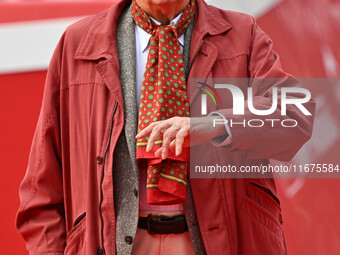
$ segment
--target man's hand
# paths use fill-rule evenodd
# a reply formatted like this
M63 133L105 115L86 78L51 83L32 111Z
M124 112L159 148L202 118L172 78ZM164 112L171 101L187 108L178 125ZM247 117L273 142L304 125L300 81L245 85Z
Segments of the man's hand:
M165 120L152 123L137 135L135 139L140 139L150 134L148 141L146 152L150 151L154 146L156 141L162 133L163 135L163 140L162 147L155 152L155 157L166 159L170 151L175 152L176 156L181 155L183 148L197 145L207 140L223 135L227 132L224 125L218 125L214 128L214 119L223 119L219 116L210 116L206 117L199 117L195 118L183 117L175 117Z

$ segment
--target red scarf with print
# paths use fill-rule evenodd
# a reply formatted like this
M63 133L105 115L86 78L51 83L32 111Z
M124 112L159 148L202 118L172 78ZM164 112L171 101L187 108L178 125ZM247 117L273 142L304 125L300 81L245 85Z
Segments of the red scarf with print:
M156 25L150 18L148 14L141 9L135 1L132 2L132 13L135 22L138 26L151 35L150 45L145 72L143 78L139 107L138 130L138 134L151 123L168 119L176 116L189 117L189 106L183 56L178 38L183 34L193 19L195 14L195 1L191 0L184 10L177 24L173 25ZM189 152L188 148L183 149L182 155L176 156L170 153L165 161L154 156L155 151L162 146L162 134L155 143L154 149L146 153L146 148L148 136L137 140L137 159L146 159L148 163L147 176L147 202L150 204L172 204L183 203L186 198L186 192Z

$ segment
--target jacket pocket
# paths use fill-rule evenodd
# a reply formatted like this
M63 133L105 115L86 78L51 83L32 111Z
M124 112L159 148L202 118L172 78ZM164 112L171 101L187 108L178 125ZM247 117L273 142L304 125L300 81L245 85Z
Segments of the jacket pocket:
M281 210L278 198L272 193L270 189L256 182L247 182L245 184L245 194L240 205L238 212L238 234L239 238L238 249L238 254L267 255L286 255L285 240L282 227L280 221Z
M84 240L86 231L86 213L84 213L77 217L73 224L73 228L68 232L66 239L66 246L64 254L66 255L69 254L76 254L78 255L85 254L85 244Z
M262 207L269 212L282 224L281 210L280 201L278 197L268 188L262 185L252 181L248 183L247 194L248 197L253 200Z
M278 197L267 187L260 183L255 180L250 180L252 181L246 182L246 199L247 199L251 200L252 204L269 217L273 219L273 221L279 224L280 225L282 225L282 221L280 201Z

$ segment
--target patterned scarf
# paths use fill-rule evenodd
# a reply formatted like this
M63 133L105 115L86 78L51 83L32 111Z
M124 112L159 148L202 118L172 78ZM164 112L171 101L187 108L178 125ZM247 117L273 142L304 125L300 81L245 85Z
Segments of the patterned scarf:
M137 25L151 35L150 47L145 71L142 84L139 109L138 128L138 133L149 125L150 123L171 118L176 116L189 117L189 106L184 66L183 56L178 39L185 31L193 19L195 14L195 0L191 0L184 10L177 24L173 25L156 25L144 11L133 0L132 7L132 14ZM154 148L150 151L146 153L146 148L148 136L137 141L137 159L147 159L148 164L147 183L147 202L150 204L172 204L183 203L186 198L186 181L188 169L189 153L189 149L183 149L182 155L176 156L170 152L167 160L162 160L154 156L155 151L162 146L162 134L155 144Z

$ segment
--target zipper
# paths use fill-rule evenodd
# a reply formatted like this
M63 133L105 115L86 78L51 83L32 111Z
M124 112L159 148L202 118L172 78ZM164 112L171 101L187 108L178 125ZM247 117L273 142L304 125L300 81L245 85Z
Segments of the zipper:
M101 210L101 206L103 198L103 191L102 186L104 178L104 172L106 159L106 155L109 147L112 135L113 126L113 122L115 114L117 109L118 104L118 100L115 104L111 119L110 124L110 129L109 136L105 149L103 157L103 164L101 173L100 184L100 195L99 208L99 212L101 224L101 246L104 254L106 254L104 246L103 233L103 219Z

